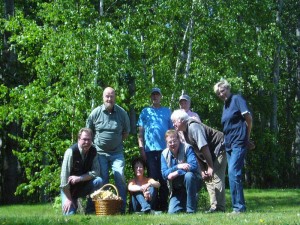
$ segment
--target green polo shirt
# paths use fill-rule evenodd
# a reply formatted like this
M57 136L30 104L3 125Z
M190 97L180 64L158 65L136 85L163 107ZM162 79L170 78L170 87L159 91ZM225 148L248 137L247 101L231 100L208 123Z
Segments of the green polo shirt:
M118 105L114 105L113 112L106 111L104 104L99 106L92 111L88 118L86 123L86 127L90 128L94 133L94 144L98 147L97 149L98 153L115 153L123 151L123 141L122 139L123 133L129 134L130 130L130 125L129 118L126 111Z

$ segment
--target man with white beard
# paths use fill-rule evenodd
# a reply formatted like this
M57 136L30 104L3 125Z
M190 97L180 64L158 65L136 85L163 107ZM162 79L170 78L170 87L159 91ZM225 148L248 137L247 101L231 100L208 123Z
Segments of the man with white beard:
M103 104L94 109L89 116L86 123L86 127L90 128L94 133L94 143L97 147L98 158L100 166L100 173L103 180L103 184L109 183L109 169L113 170L115 183L118 190L123 201L123 204L121 209L121 213L125 213L126 205L126 197L127 189L126 180L124 174L125 166L125 162L123 145L123 141L128 137L130 129L130 124L128 115L126 111L115 103L116 98L115 89L108 87L103 90Z

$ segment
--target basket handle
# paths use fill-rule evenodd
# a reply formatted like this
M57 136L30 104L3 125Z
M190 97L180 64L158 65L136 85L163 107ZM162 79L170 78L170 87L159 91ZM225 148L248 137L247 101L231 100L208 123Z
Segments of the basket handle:
M112 184L107 184L103 185L100 189L100 191L104 189L105 187L109 187L109 186L114 188L116 192L117 196L118 197L119 197L119 193L117 188Z

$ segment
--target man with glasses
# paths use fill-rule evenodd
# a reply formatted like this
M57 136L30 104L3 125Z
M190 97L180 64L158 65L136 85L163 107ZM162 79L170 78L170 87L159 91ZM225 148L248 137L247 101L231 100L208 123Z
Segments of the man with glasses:
M98 189L102 186L102 179L99 177L100 173L100 169L99 164L97 158L97 153L96 149L92 144L92 131L87 128L82 128L78 134L78 142L65 151L63 162L62 164L61 177L61 186L62 210L64 215L71 215L76 213L78 206L77 202L78 198L85 197ZM95 208L91 198L88 198L86 209L86 213L89 214L95 212Z
M167 147L162 153L161 162L161 169L163 178L168 181L169 190L171 194L170 195L170 199L168 213L177 213L182 212L191 213L195 213L197 209L197 193L200 189L201 185L201 178L195 153L191 145L185 143L181 143L179 137L178 132L174 130L168 130L165 135Z
M176 110L172 113L171 117L175 130L183 132L186 143L190 144L193 148L198 160L201 171L202 178L205 182L209 194L210 200L210 209L206 211L206 213L225 212L225 184L226 158L226 154L224 144L223 146L224 137L223 133L208 126L204 124L199 121L189 117L187 113L181 110Z

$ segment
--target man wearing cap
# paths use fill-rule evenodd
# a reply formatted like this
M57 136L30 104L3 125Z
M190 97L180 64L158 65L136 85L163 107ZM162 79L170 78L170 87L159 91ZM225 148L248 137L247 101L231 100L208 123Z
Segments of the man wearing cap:
M191 117L199 121L201 121L199 115L196 113L191 111L190 109L191 103L191 99L188 95L184 94L179 97L179 101L180 109L183 109L189 116L190 117Z
M139 127L138 142L141 156L143 157L147 164L148 177L149 176L160 182L161 186L158 193L158 199L156 206L156 210L167 211L168 207L168 189L166 181L162 178L161 169L161 154L162 150L166 148L165 135L166 131L174 127L171 120L171 111L169 108L161 106L161 102L162 94L160 88L153 88L151 91L151 96L152 106L147 107L143 109L140 115L137 125Z

